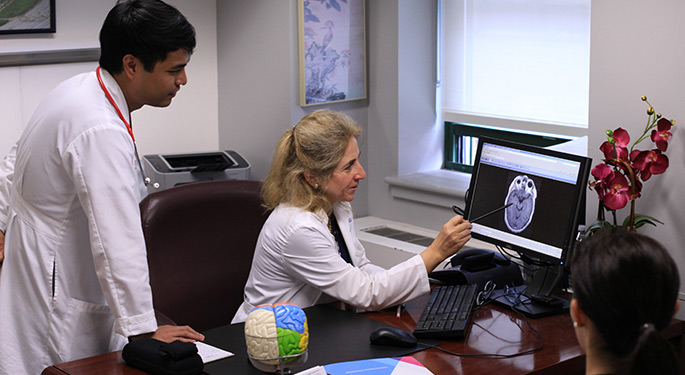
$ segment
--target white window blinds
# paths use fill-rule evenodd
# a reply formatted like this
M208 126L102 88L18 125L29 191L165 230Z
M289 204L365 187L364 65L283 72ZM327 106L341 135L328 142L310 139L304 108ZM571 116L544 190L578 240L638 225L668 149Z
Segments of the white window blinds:
M441 63L442 79L443 117L446 121L467 122L502 127L526 128L527 123L542 124L549 131L549 124L585 131L588 123L590 30L590 0L443 0L441 18L442 59Z

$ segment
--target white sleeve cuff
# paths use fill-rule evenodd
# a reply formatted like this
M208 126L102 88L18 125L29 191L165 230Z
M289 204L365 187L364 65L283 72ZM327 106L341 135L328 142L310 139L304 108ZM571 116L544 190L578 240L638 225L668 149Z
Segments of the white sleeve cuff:
M151 311L134 317L120 318L116 319L115 326L115 331L125 337L129 337L145 333L154 332L158 328L155 316L154 311Z

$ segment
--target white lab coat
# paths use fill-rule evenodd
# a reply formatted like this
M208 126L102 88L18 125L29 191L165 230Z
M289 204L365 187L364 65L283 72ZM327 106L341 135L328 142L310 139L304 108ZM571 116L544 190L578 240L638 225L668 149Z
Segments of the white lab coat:
M9 153L0 163L0 230L5 231L7 227L7 223L6 223L9 207L9 199L14 166L16 155L16 143L15 143ZM0 262L0 276L1 278L2 265Z
M10 151L0 163L0 230L5 231L7 227L7 218L9 206L9 199L14 167L16 156L16 142L12 147Z
M145 249L138 204L145 191L131 136L100 88L94 71L76 76L58 85L41 103L18 141L7 218L6 256L0 277L0 374L38 374L48 365L121 349L129 336L154 331L157 327L153 309ZM123 93L110 74L101 71L105 84L123 113L129 113Z
M328 217L322 212L317 214L283 204L274 209L264 225L258 239L251 269L245 288L244 301L233 318L232 323L243 322L253 307L263 304L271 304L279 302L290 302L304 308L329 300L336 299L366 310L378 310L407 301L429 292L430 288L426 268L419 254L387 270L370 263L365 254L365 250L355 235L351 206L348 202L334 205L334 212L354 266L342 259L338 253L334 237L328 229Z

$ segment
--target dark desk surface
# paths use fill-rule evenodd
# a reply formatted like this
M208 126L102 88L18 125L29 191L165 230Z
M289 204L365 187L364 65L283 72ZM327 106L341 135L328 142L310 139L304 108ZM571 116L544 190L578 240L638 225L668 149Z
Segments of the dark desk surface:
M326 305L321 305L303 309L306 313L309 330L308 361L302 366L288 369L293 372L299 372L316 365L322 365L338 362L372 358L398 357L412 353L422 349L421 347L411 348L400 348L392 346L374 345L370 343L369 336L375 329L387 326L385 323L357 314ZM209 363L205 365L204 372L209 375L239 374L248 375L264 375L250 363L245 349L244 324L236 324L215 328L205 332L205 342L234 353L234 357L224 360ZM438 340L433 340L432 344L438 344Z
M433 348L414 353L413 356L435 374L467 374L471 375L500 373L505 374L584 374L584 357L576 340L569 313L529 321L532 327L539 331L544 345L543 349L535 353L506 359L495 359L479 357L457 357ZM443 341L440 347L453 352L468 354L481 354L486 353L509 354L534 349L538 344L537 338L520 315L495 305L489 305L474 312L474 323L467 337L462 340ZM119 375L133 375L146 374L123 364L120 351L71 362L55 365L44 370L43 375L84 375L88 374ZM408 303L406 311L397 319L394 311L360 314L378 322L396 326L412 331L428 298L424 296ZM664 334L675 341L681 350L685 322L675 320ZM316 365L308 361L305 367L296 371ZM206 370L210 371L213 365L208 363Z

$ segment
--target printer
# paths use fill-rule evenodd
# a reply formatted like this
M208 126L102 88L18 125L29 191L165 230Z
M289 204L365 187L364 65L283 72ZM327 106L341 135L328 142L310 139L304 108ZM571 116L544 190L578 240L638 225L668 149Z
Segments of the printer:
M148 194L176 186L195 182L217 180L247 180L250 176L250 164L237 152L230 150L225 151L176 154L158 154L144 155L142 164L145 174L150 180L148 187Z

